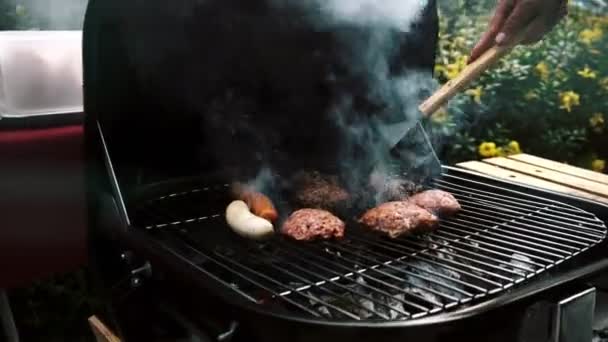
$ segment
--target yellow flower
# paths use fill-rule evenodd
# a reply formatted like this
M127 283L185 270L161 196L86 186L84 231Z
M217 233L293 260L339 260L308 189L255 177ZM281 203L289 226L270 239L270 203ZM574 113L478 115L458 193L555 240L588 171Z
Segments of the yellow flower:
M478 150L479 155L483 157L493 157L497 155L497 148L495 143L493 142L484 142L479 145Z
M550 72L548 66L545 62L541 62L536 65L535 70L542 80L547 80Z
M431 117L432 121L439 124L444 123L448 120L449 114L445 107L441 107L439 110L434 113Z
M604 172L606 165L606 164L605 160L601 159L596 159L592 161L591 167L593 171L600 172Z
M483 93L483 90L481 86L478 86L478 87L466 90L466 92L465 93L473 98L474 102L481 104L481 97Z
M466 41L464 37L459 36L459 37L454 38L453 43L454 46L458 47L462 47L466 45Z
M450 80L458 76L463 69L467 66L468 58L468 56L464 55L460 55L462 56L457 57L455 61L452 63L446 65L445 68L444 72L444 76Z
M586 78L595 79L596 77L596 73L586 66L584 69L580 70L577 72L581 77Z
M462 68L466 67L466 64L467 66L469 56L465 54L463 54L459 56L456 61L461 67Z
M592 115L593 116L589 119L589 123L592 128L594 132L598 133L598 134L603 132L604 127L605 123L604 115L601 113L596 113Z
M570 112L574 106L576 106L580 105L580 95L572 91L568 91L560 93L560 98L561 104L560 108Z
M602 29L596 26L592 29L586 29L582 30L579 34L579 41L585 44L590 45L603 37L603 33Z
M438 64L437 64L434 69L436 74L442 74L444 73L446 69L445 66Z
M448 64L444 73L445 77L449 79L450 80L456 77L460 72L460 71L459 67L455 64Z
M586 19L587 24L590 26L597 27L599 26L608 24L608 16L602 15L594 15L592 16L588 16Z
M514 140L510 142L507 147L509 152L509 154L519 154L521 153L521 149L519 143L516 141Z

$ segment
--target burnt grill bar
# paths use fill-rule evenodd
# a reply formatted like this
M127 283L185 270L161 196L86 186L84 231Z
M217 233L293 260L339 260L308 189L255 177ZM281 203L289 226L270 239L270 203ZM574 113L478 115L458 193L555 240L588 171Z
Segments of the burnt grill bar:
M394 239L376 237L358 229L347 229L346 239L338 242L297 243L278 237L270 242L260 244L236 239L225 225L222 209L228 199L228 184L204 186L154 197L140 203L135 210L135 227L141 227L160 243L177 255L188 254L184 259L197 269L209 275L248 300L261 305L282 305L289 313L342 320L409 320L441 312L503 291L525 281L586 250L604 239L606 230L602 222L593 215L574 207L513 192L508 189L446 175L434 182L436 187L452 193L464 207L456 217L442 221L439 229L431 234ZM219 238L212 247L205 241L205 231L209 231Z

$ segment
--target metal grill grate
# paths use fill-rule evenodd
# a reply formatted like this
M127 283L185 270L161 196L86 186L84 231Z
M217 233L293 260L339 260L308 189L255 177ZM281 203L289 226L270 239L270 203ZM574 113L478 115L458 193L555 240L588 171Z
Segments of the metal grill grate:
M445 174L434 186L452 193L464 207L458 215L441 223L441 227L431 234L407 237L394 240L373 237L358 229L347 227L345 240L338 242L299 243L277 238L263 244L246 241L234 236L224 222L223 211L229 200L225 185L195 189L156 198L143 203L135 212L135 226L144 228L156 239L170 248L187 262L248 300L280 310L339 320L399 320L423 317L501 292L569 259L602 241L607 233L604 223L591 214L574 207Z

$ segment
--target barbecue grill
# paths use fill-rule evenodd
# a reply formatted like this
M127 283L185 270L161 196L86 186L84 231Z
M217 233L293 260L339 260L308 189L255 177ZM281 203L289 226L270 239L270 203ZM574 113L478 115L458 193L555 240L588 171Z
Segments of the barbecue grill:
M165 185L171 191L143 200L133 208L133 226L144 231L149 238L168 252L186 260L194 268L217 283L219 290L233 292L233 296L256 305L258 309L284 313L287 317L325 321L329 319L348 322L367 321L399 321L416 319L444 312L497 295L520 283L528 281L603 241L606 231L605 224L594 215L571 206L474 182L461 176L447 174L436 181L437 188L451 192L463 205L463 211L455 218L443 221L439 230L428 235L389 240L370 237L351 227L344 241L304 244L277 238L265 243L251 243L235 238L224 222L223 208L230 200L226 185L201 182Z
M458 169L445 167L443 175L434 181L434 185L455 195L463 207L462 212L452 219L442 221L440 228L434 233L391 240L370 237L355 228L349 230L345 241L302 244L278 238L262 243L245 241L233 235L224 222L223 206L230 199L227 184L207 178L172 180L144 187L125 206L129 213L130 229L120 234L119 240L148 260L134 266L128 279L133 286L153 280L157 274L180 283L187 281L199 291L208 291L225 306L238 309L238 315L231 310L233 322L240 321L244 331L264 341L285 339L298 328L298 340L308 341L314 338L341 339L357 332L367 337L373 331L388 340L417 336L439 339L446 336L458 336L481 320L488 326L475 328L470 337L484 339L501 325L515 329L507 335L494 337L513 342L521 332L520 317L509 311L508 307L531 305L541 296L544 300L562 292L608 266L601 250L593 247L604 242L606 227L603 220L585 209L599 208L592 204L573 206L568 199L480 177ZM550 332L545 316L539 320L548 326L542 333ZM116 227L105 228L116 233Z
M184 14L190 8L149 2L152 15L138 16L132 13L136 2L116 3L91 1L85 22L84 39L84 91L89 188L91 260L113 304L108 316L117 318L115 326L127 340L175 340L194 336L219 340L258 341L368 340L399 341L409 338L432 341L460 338L472 341L581 341L591 334L590 323L593 312L594 289L586 283L608 266L603 248L605 244L607 208L599 204L489 178L452 167L432 165L433 160L402 152L398 158L411 158L395 167L395 175L410 178L424 168L440 172L424 172L420 180L426 187L446 190L455 196L463 208L458 215L442 221L436 232L395 239L379 238L348 221L345 240L299 243L276 236L265 242L247 241L235 235L226 225L223 212L231 199L228 187L235 172L218 168L200 147L200 109L187 106L174 93L160 94L170 87L160 87L138 62L145 49L134 56L126 46L152 37L147 33L124 30L124 20L144 20L143 27L160 17L166 20L158 46L169 49L170 41L189 31ZM196 61L196 53L186 57L183 51L163 51L169 60Z

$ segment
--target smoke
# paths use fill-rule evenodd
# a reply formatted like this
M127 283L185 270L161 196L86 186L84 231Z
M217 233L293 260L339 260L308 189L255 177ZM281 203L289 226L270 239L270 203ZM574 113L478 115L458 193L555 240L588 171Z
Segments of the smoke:
M334 66L326 71L326 78L334 85L332 103L327 113L337 131L339 149L334 161L337 165L340 178L351 193L356 193L363 201L362 205L377 204L386 200L386 185L393 184L400 189L403 183L394 176L407 173L409 179L421 180L441 167L418 122L421 118L417 107L423 99L439 86L428 70L422 70L402 61L404 53L416 55L417 51L403 51L403 38L418 39L416 31L412 29L419 21L427 4L426 0L316 0L305 2L298 0L272 0L273 5L280 8L298 7L306 15L307 23L319 31L331 33L337 46ZM258 190L273 194L274 185L269 166L265 166L250 183ZM396 156L394 146L402 140L408 140L406 144L401 144L401 153ZM364 195L365 189L371 189L373 193Z
M328 0L330 1L319 0L319 5L324 13L328 14L335 21L345 23L352 23L362 25L366 25L376 29L383 27L395 28L403 32L409 31L412 23L419 17L426 4L427 0Z
M251 183L261 190L273 186L264 184L264 167L288 177L282 170L294 170L333 163L346 183L359 192L375 168L389 174L394 163L406 166L417 156L429 156L417 151L404 162L393 155L388 149L420 120L416 106L436 87L431 70L421 70L411 59L425 59L428 65L434 63L426 51L418 51L424 41L433 38L420 36L417 27L430 1L424 0L208 0L195 2L150 2L127 2L118 17L122 17L125 47L142 93L157 95L147 97L150 108L169 108L171 117L190 115L200 117L202 141L201 160L211 155L222 165L235 165L235 178ZM319 157L325 152L332 157Z
M411 172L415 169L439 167L435 155L420 131L418 106L425 97L438 87L429 70L421 70L403 61L407 54L414 55L419 51L403 51L404 40L419 40L428 38L417 36L418 32L412 28L420 21L428 2L423 0L270 0L274 7L284 9L297 7L306 19L308 25L321 32L331 32L335 46L333 67L326 69L326 78L333 86L333 99L327 114L337 131L339 150L335 161L344 184L352 191L361 192L383 178L389 183L396 173ZM265 167L252 182L260 190L268 189L270 178ZM414 142L407 145L405 153L396 158L391 148L404 138ZM372 201L378 202L383 199L371 193ZM409 132L410 138L404 137Z
M249 186L259 191L264 191L262 192L270 193L274 191L268 191L276 186L276 179L271 167L264 165L260 170L254 179L248 183L248 187Z
M371 186L376 193L367 199L379 204L387 199L384 190L393 183L397 186L402 181L398 178L405 175L408 179L423 182L436 173L440 165L430 143L418 123L419 118L416 100L420 89L433 89L434 83L428 77L412 71L401 77L387 79L381 84L391 90L385 94L396 93L396 96L387 96L386 102L393 100L398 108L389 107L382 117L366 118L354 123L349 121L355 112L352 102L347 100L334 112L334 116L345 137L340 156L341 177L351 190L359 192Z
M318 22L327 27L340 27L349 26L349 30L335 30L345 54L344 59L349 70L346 74L359 80L365 85L363 94L344 91L332 111L332 117L343 134L342 149L340 154L341 176L353 191L360 191L373 183L371 178L383 178L388 184L396 174L419 172L413 169L427 168L440 166L434 153L420 132L418 106L424 97L439 86L430 72L419 70L410 65L399 63L402 56L402 40L405 35L415 39L417 32L411 28L420 20L428 1L421 0L331 0L319 2L321 15ZM409 144L407 148L408 158L396 159L391 148L408 135L410 139L414 139L421 144ZM374 196L375 203L382 201L382 196ZM331 78L339 79L340 75L330 75ZM416 54L416 50L405 53Z

